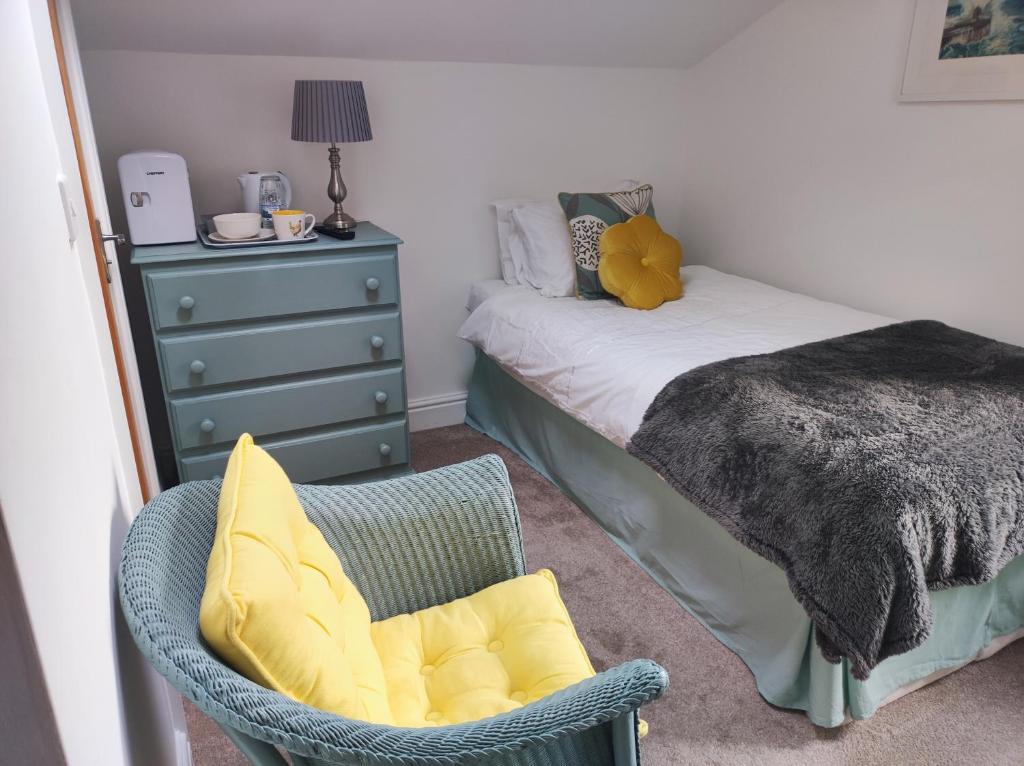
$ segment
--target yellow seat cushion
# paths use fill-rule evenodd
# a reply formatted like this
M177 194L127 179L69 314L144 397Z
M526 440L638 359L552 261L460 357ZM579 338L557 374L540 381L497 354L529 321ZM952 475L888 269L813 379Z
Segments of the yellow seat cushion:
M383 665L395 724L407 727L447 725L476 720L518 708L594 675L594 671L559 594L554 575L546 569L497 584L449 603L373 623L370 629Z
M683 283L680 276L682 249L678 241L663 231L654 219L645 215L637 215L625 222L611 226L602 235L599 242L600 258L598 269L599 280L606 291L617 297L628 307L648 310L656 308L664 302L679 299L683 293Z
M578 638L551 573L547 570L496 584L462 599L371 624L368 607L316 526L308 520L283 469L246 434L240 438L228 463L220 497L217 526L200 611L200 628L205 639L230 666L250 679L307 704L350 718L405 727L437 726L475 720L519 707L594 675L594 670Z

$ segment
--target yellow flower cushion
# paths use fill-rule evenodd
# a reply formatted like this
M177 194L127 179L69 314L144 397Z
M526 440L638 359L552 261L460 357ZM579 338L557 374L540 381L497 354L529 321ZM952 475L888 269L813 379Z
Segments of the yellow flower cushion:
M682 250L679 241L665 233L654 219L645 215L637 215L625 222L611 226L602 234L599 244L600 256L598 275L604 289L621 300L625 306L640 309L655 309L664 302L679 299L683 293L683 284L679 272L682 260Z
M230 666L252 680L312 706L351 718L405 727L435 726L475 720L510 710L594 675L593 667L577 637L552 575L547 570L503 582L453 602L371 624L368 607L316 526L308 520L284 471L246 435L240 438L229 461L221 493L217 525L200 612L200 628L205 639Z

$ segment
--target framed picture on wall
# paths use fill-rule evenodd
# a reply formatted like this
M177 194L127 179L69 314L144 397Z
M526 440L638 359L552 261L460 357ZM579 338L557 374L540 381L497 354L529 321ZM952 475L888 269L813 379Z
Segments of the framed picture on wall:
M907 101L1002 100L1024 99L1024 0L918 0L900 99Z

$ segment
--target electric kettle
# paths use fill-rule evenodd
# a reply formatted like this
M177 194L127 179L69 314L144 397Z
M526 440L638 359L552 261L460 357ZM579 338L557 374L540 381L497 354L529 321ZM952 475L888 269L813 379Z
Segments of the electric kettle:
M272 227L271 215L274 211L290 208L292 193L290 181L282 171L248 171L237 178L241 188L244 212L260 213L263 227L267 228Z

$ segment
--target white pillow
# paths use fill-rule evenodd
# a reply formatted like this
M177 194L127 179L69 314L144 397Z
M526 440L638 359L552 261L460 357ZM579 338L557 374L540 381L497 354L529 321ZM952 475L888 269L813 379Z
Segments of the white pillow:
M511 212L514 232L520 236L525 250L526 259L520 274L521 280L540 291L544 297L564 297L575 295L575 272L566 217L560 205L551 203L533 202L514 208Z
M512 211L517 207L533 202L533 200L520 198L493 201L492 206L496 209L501 271L503 280L510 285L526 284L521 275L527 259L521 234L516 230L512 218Z
M575 278L570 245L567 251L568 261L564 268L572 274L572 281L568 292L564 292L564 271L554 266L539 265L530 269L527 264L532 260L542 260L548 257L560 259L559 244L556 239L545 235L542 231L552 231L548 226L542 225L531 231L535 256L531 257L527 252L524 232L520 231L512 215L517 208L535 205L557 209L564 228L568 226L560 205L527 198L510 198L495 201L491 204L496 210L501 272L503 280L510 285L528 284L541 290L546 296L544 284L548 287L552 297L575 294ZM612 191L631 191L640 185L637 180L625 179L606 186ZM528 220L535 221L537 216L527 215ZM557 275L550 281L546 275ZM530 279L525 275L530 271Z

